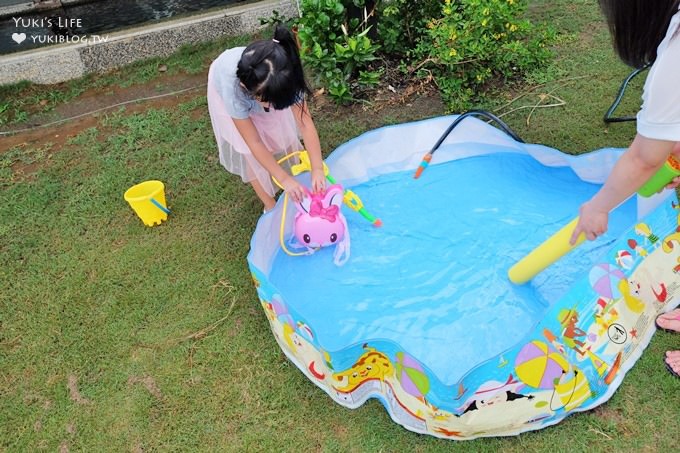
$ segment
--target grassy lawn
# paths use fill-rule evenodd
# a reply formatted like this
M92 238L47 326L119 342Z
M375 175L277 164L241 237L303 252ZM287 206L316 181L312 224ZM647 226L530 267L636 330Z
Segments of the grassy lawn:
M678 451L680 382L667 373L661 361L664 350L680 347L680 337L660 331L612 399L598 409L572 416L556 426L510 438L490 438L458 443L415 434L392 422L383 407L374 399L355 411L340 407L303 376L283 355L270 332L246 266L249 240L262 209L251 189L220 167L203 89L171 107L111 111L99 115L96 122L58 146L48 141L0 148L0 450L13 451L191 451L447 451L454 449L477 451ZM561 33L554 65L533 75L531 84L503 88L482 106L497 113L527 141L543 143L570 153L580 153L602 147L627 145L634 133L634 123L606 126L601 120L629 69L616 60L595 2L588 0L534 0L530 13L554 24ZM225 46L244 39L206 45L162 61L169 71L160 75L156 69L161 60L145 62L104 77L91 77L55 88L22 86L0 89L4 103L21 107L30 91L38 100L52 93L51 109L94 87L104 91L114 86L162 85L164 75L206 74L208 62ZM414 96L407 103L379 109L316 107L315 117L324 149L328 151L368 129L445 113L437 99ZM164 180L172 216L161 227L145 228L122 198L126 188L148 178ZM642 78L634 83L617 114L632 114L638 108Z

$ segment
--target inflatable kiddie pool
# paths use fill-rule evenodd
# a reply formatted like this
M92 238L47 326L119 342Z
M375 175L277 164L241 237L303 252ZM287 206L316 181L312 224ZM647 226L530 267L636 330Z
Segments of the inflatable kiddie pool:
M274 210L260 218L251 243L248 261L260 300L280 348L305 375L340 405L356 409L369 398L379 398L394 421L413 431L453 439L512 435L557 423L571 413L588 410L608 400L652 338L657 314L677 306L680 254L677 199L669 192L647 199L634 196L611 214L608 234L585 243L524 285L512 285L506 274L510 267L574 217L580 205L597 191L623 150L605 149L574 157L544 146L525 143L477 118L467 117L440 143L429 167L418 180L412 177L423 156L458 116L448 116L373 130L343 144L326 159L332 177L360 196L366 209L384 223L379 229L351 210L343 208L351 236L351 256L344 266L333 265L333 250L327 247L309 256L289 256L280 249L279 230L284 212L285 237L290 237L295 209L284 209L282 198Z

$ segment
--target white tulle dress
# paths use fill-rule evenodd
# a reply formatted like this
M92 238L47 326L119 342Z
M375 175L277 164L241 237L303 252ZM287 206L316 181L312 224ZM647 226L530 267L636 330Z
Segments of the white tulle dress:
M225 50L211 65L208 77L207 97L209 113L219 152L220 163L230 172L240 176L245 183L257 179L265 190L272 196L279 190L272 182L270 175L255 158L234 124L234 118L242 119L250 118L258 131L264 144L275 157L302 149L297 126L291 109L280 110L270 109L266 111L240 84L236 74L237 65L244 47Z

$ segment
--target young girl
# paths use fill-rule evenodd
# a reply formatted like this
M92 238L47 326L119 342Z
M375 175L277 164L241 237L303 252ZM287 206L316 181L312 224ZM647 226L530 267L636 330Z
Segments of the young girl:
M621 156L601 190L580 208L580 217L571 239L572 245L582 232L590 241L607 231L608 213L642 186L663 164L671 153L680 156L680 91L677 86L680 75L680 0L598 0L609 25L616 51L624 62L634 67L640 67L653 61L644 87L642 108L637 116L637 134L627 151ZM680 351L667 352L666 362L672 372L680 374ZM680 178L676 178L668 187L676 187L680 182Z
M275 206L274 194L277 190L270 179L273 175L295 202L301 201L304 196L304 188L278 164L275 156L302 150L301 137L309 154L312 167L311 174L312 191L316 193L324 189L325 184L319 138L305 101L305 96L311 92L305 80L296 41L290 31L279 25L275 31L273 39L258 41L247 46L229 49L224 52L212 63L209 71L207 99L212 125L219 150L220 162L229 171L240 176L244 182L249 182L264 205L265 212Z

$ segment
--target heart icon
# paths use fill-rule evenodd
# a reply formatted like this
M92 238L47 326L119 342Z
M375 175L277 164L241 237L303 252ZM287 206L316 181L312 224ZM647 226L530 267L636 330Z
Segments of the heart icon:
M26 38L26 34L24 33L14 33L12 34L12 38L17 44L21 44Z

